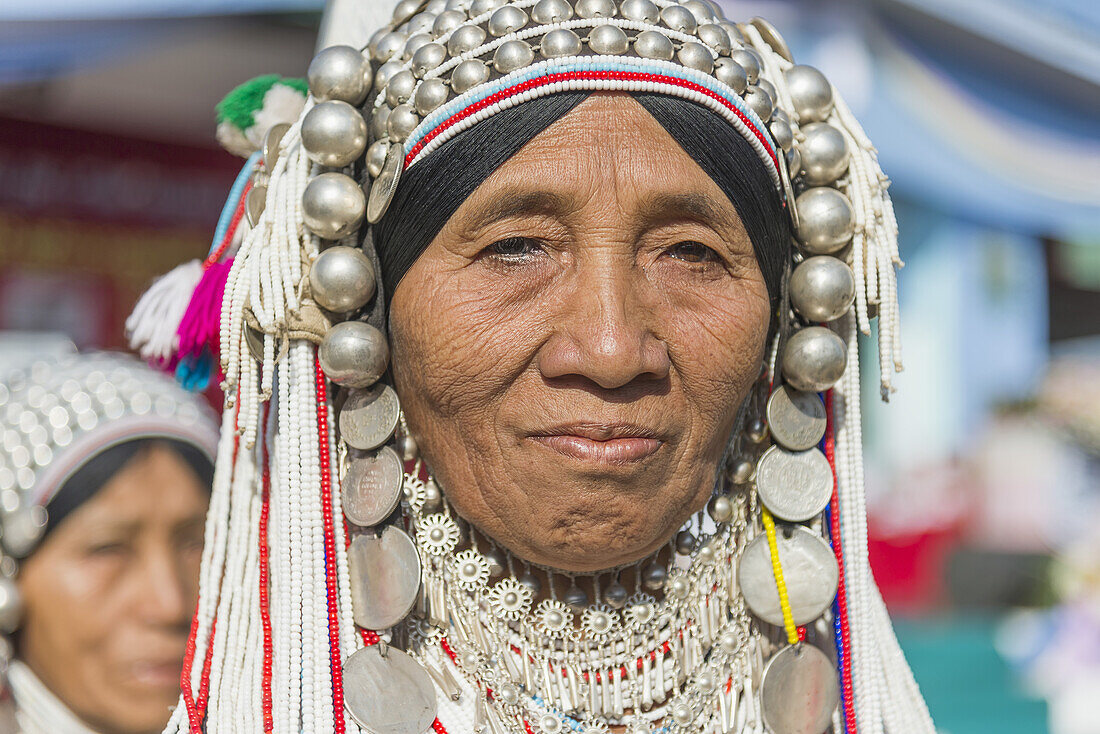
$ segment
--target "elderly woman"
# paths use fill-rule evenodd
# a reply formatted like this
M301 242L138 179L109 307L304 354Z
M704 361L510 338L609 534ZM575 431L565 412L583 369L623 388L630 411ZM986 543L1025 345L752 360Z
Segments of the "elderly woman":
M207 407L166 378L129 357L101 352L40 361L0 379L0 413L3 419L3 449L0 453L0 495L3 499L0 610L8 659L5 700L0 706L0 730L6 734L147 734L162 729L175 699L190 617L196 600L205 515L212 477L217 428Z
M222 300L220 350L233 432L223 438L208 533L216 542L207 557L182 699L168 731L556 734L563 732L718 732L933 732L866 565L856 332L877 311L886 391L896 352L896 231L883 176L862 130L819 71L793 64L782 38L764 21L734 25L708 0L403 0L385 29L320 53L309 68L310 100L299 122L269 133L247 203L252 227L235 253Z

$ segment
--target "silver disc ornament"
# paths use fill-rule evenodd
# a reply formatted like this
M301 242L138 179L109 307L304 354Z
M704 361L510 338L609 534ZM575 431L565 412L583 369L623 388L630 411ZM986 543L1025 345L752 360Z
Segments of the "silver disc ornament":
M814 393L796 390L788 385L782 385L769 396L766 408L767 423L771 434L776 441L788 449L799 451L815 447L821 441L826 429L826 414L825 407L820 397Z
M779 524L777 528L777 547L795 625L804 625L820 617L833 601L838 585L838 567L831 549L820 536L801 526ZM767 623L777 626L783 625L783 618L766 535L760 532L748 545L743 553L738 569L738 583L746 603L752 612Z
M361 649L349 656L343 665L343 678L345 707L355 721L371 734L422 734L430 728L437 715L437 704L434 686L426 670L409 655L393 647L387 647L384 656L379 645L373 645Z
M823 652L808 643L783 648L770 659L765 668L761 688L761 704L763 718L769 732L773 734L822 734L828 727L839 701L839 685L835 666Z
M382 218L392 199L404 167L404 146L396 142L391 145L380 173L371 186L366 208L366 215L368 222L375 224Z
M392 513L399 503L403 486L403 466L400 458L390 446L384 446L376 452L360 452L353 449L349 454L349 464L341 485L342 511L351 523L361 527L377 526Z
M372 533L356 535L348 549L348 556L354 624L369 630L385 630L395 625L411 612L419 592L421 576L421 563L419 554L411 538L396 526L385 526L379 536Z
M340 410L338 421L342 440L355 449L371 450L383 445L393 434L400 419L400 406L398 398L392 387L382 383L377 383L369 388L356 390L352 390Z
M792 522L804 522L820 514L830 502L833 489L833 478L831 466L822 452L817 448L801 451L791 451L779 446L771 446L761 457L756 468L756 487L761 500L770 511L780 519Z

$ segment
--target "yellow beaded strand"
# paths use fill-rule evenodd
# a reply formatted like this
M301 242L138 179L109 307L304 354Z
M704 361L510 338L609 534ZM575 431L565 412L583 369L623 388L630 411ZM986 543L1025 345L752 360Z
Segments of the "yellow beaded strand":
M769 547L772 567L782 611L784 626L789 644L795 645L800 641L797 628L794 622L786 585L779 557L774 519L766 507L761 506L761 515Z

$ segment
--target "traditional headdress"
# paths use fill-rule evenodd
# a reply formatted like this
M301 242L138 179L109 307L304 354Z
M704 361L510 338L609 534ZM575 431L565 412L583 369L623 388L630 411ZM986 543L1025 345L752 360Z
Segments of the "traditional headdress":
M898 232L875 151L843 101L818 70L795 64L779 33L761 19L733 25L707 0L401 0L387 25L354 46L327 47L309 66L310 97L300 120L269 132L260 162L251 161L241 176L264 190L226 276L219 325L228 430L221 445L198 608L184 673L183 698L168 731L365 731L374 734L444 734L448 726L504 732L603 732L612 723L634 730L818 732L933 732L932 724L897 644L868 565L860 428L858 334L877 312L883 396L899 360L895 284ZM422 465L405 474L400 459L415 460L416 442L402 428L397 395L383 380L389 361L384 316L386 293L404 271L367 231L382 222L408 176L480 123L552 94L596 91L656 94L688 101L725 121L751 149L790 219L797 242L776 317L780 324L761 388L744 406L745 426L731 438L728 466L704 517L677 534L668 554L583 579L545 568L549 597L535 605L538 577L457 518Z

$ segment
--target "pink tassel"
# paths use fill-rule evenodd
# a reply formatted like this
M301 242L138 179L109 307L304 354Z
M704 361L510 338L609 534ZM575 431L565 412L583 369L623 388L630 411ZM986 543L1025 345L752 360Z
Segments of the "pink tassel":
M228 259L222 262L211 263L204 272L194 291L177 331L178 341L177 360L192 356L198 357L205 349L216 355L219 342L219 334L222 300L227 279L233 260Z

